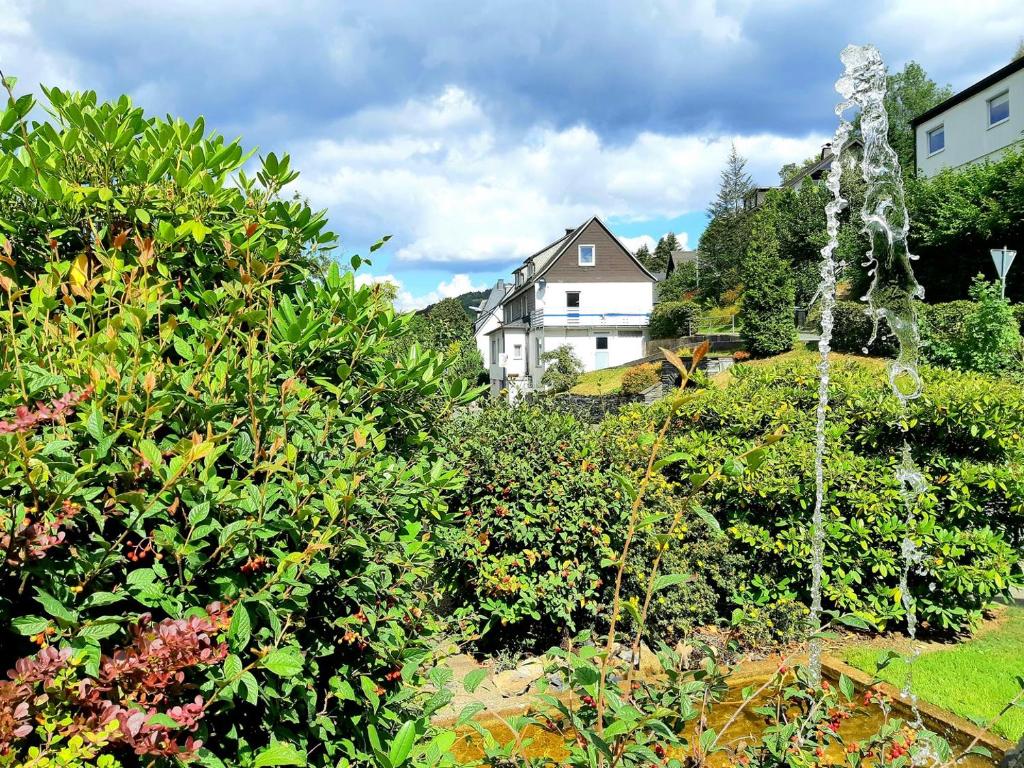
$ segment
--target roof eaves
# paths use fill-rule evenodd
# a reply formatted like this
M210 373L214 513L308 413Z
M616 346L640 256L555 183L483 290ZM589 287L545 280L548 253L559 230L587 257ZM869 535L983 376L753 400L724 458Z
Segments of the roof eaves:
M951 108L1020 70L1024 68L1024 56L1001 68L971 85L911 120L910 125L914 128Z

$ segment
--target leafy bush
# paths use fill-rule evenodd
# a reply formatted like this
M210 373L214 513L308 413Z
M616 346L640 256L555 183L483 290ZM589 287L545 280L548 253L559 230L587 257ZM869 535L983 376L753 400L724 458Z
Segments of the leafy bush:
M47 91L51 122L21 125L33 102L23 96L0 119L0 282L5 343L0 346L0 453L4 558L0 562L0 659L13 679L0 684L0 746L17 764L30 748L58 749L86 734L102 765L118 754L132 764L167 764L195 756L207 766L367 763L377 740L425 729L433 704L399 685L419 681L435 623L421 608L433 596L431 539L459 477L440 466L430 436L453 405L471 400L463 384L439 377L449 359L414 349L394 360L408 326L371 288L356 289L352 275L323 269L323 252L337 243L322 214L279 193L296 176L286 156L266 155L252 176L241 169L251 155L196 123L149 119L126 98L99 104L95 95Z
M966 319L977 309L972 301L955 301L937 304L923 304L919 306L919 311L922 351L927 360L933 364L956 368L960 367L961 352L964 346Z
M751 231L750 241L742 264L743 296L740 312L741 332L747 350L756 357L769 356L790 350L796 337L795 316L795 290L792 269L783 257L778 237L779 219L774 203L778 196L769 195L769 201L757 212Z
M651 339L667 339L683 337L697 331L700 321L700 308L696 303L689 301L672 301L658 303L653 309L648 330Z
M623 373L620 391L624 394L639 394L660 382L661 365L656 363L647 363L631 367Z
M675 302L692 300L697 290L698 278L697 263L688 261L681 264L670 274L656 285L657 297L660 302Z
M861 302L837 301L833 312L833 329L831 346L834 351L857 354L864 354L865 350L872 355L891 357L896 353L896 339L888 334L886 324L881 322L875 339L872 343L873 325L867 305Z
M597 614L609 560L619 544L618 531L626 501L602 454L593 431L569 415L536 407L496 405L458 418L448 431L447 442L453 460L464 469L465 485L448 500L453 513L460 515L464 530L447 534L444 572L456 589L456 602L476 613L484 624L492 620L501 626L498 642L518 637L522 643L556 640L593 620Z
M901 487L895 476L904 439L908 440L929 485L918 506L916 528L909 533L924 557L909 577L922 625L935 631L957 631L972 625L990 603L1020 577L1015 549L1024 533L1024 446L1024 393L1013 384L980 375L932 369L924 371L925 389L904 414L891 394L881 366L838 362L834 363L826 471L826 542L824 594L827 606L857 613L877 627L889 627L905 618L898 587L902 561L901 545L906 529ZM813 442L817 375L812 357L762 366L737 366L729 387L698 391L682 406L665 452L678 460L662 471L667 482L685 491L692 473L702 473L744 450L780 426L790 434L763 454L757 465L707 489L701 502L723 527L751 569L740 576L742 585L763 577L766 584L786 585L806 601L809 582L810 541L807 533L813 502ZM649 408L629 407L607 425L625 446L657 422L666 405L658 404Z
M1024 304L1020 303L1012 305L1011 309L1016 320L1020 331L1024 334Z
M540 362L544 367L541 382L548 392L553 393L565 392L577 384L585 368L571 345L561 345L554 349L543 353L540 358Z
M975 302L975 310L966 317L964 324L964 339L960 357L964 368L985 373L998 373L1020 367L1022 347L1021 333L1008 301L1000 297L1000 287L995 283L987 283L980 274L971 285L970 296Z

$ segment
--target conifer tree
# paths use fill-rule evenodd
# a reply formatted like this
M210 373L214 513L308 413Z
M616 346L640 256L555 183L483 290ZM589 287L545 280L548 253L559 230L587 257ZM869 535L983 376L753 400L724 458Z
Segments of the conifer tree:
M720 188L715 199L709 208L708 213L713 218L728 215L742 210L745 197L755 188L751 177L746 171L746 159L741 156L733 142L726 165L721 174Z
M778 231L780 222L775 202L776 193L769 193L768 199L754 217L748 248L741 268L744 286L740 316L743 337L748 351L754 356L761 357L782 353L792 348L796 334L794 313L795 291L791 265L782 256Z

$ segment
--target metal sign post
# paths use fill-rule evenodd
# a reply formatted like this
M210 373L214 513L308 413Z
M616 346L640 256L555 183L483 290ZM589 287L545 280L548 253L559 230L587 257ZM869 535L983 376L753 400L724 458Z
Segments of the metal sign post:
M1005 246L1001 249L991 249L990 252L1001 282L1001 296L1005 299L1006 276L1010 268L1017 253L1015 250L1009 250Z

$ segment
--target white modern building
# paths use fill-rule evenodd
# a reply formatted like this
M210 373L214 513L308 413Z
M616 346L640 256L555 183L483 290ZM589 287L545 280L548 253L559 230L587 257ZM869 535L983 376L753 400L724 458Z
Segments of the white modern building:
M486 351L481 350L489 373L492 395L506 389L512 398L540 388L543 369L540 359L545 352L566 344L571 346L587 371L620 365L644 357L646 331L653 303L654 278L596 216L575 229L567 229L560 238L526 259L514 274L512 286L500 298L500 322L492 327L483 310L491 303L490 298L481 305L477 328L478 346L486 339Z
M927 178L946 168L956 168L972 163L995 160L1010 147L1024 141L1024 59L1018 59L934 107L912 121L915 137L916 164L919 174Z

